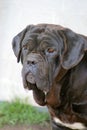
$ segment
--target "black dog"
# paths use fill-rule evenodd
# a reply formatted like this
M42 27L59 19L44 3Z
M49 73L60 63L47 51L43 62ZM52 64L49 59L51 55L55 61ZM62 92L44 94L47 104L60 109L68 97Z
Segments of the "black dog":
M19 62L20 58L23 65L22 74L24 87L29 89L33 91L33 95L35 100L38 104L44 106L45 104L48 108L50 115L51 115L52 127L53 130L70 130L72 129L87 130L87 37L81 35L74 32L69 29L62 27L58 25L42 24L38 24L40 25L32 25L28 26L20 33L16 36L14 37L12 45L13 47L14 52L17 58L18 63Z

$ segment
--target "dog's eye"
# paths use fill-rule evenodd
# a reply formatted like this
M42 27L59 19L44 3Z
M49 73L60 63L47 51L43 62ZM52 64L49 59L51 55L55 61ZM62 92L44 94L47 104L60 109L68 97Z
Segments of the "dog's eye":
M53 47L49 48L48 47L46 51L45 51L47 56L55 57L53 56L57 55L57 49Z
M53 48L48 48L47 52L52 53L56 50Z
M27 55L28 51L28 49L27 45L23 45L22 48L22 53L24 56Z
M27 45L23 45L23 49L26 50L27 50Z

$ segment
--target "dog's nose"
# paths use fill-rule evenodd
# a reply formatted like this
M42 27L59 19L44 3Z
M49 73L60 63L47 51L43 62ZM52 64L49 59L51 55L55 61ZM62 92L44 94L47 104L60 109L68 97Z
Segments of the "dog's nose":
M36 61L32 60L28 60L27 63L27 65L35 65L36 63Z
M36 66L34 65L41 63L39 62L43 62L42 56L39 54L35 53L31 53L27 56L27 60L26 58L27 62L26 60L27 65L32 66Z

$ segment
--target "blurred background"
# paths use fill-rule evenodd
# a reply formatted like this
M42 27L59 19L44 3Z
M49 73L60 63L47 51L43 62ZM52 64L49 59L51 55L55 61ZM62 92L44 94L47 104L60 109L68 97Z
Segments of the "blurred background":
M11 44L13 37L28 25L30 24L47 23L55 24L59 24L66 27L70 28L76 32L79 33L86 35L87 35L87 0L0 0L0 101L10 101L14 99L16 97L18 97L22 99L27 98L29 99L31 104L35 104L32 97L32 92L25 91L22 84L21 71L21 67L22 69L21 63L17 64L17 62L16 58L13 53Z

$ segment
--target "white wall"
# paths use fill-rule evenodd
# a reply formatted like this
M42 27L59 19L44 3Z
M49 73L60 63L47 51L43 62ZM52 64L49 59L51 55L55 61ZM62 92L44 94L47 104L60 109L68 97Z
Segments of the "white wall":
M12 38L24 28L29 24L45 23L49 23L58 24L68 27L79 33L81 33L87 35L87 0L0 0L0 100L10 100L14 98L15 96L24 97L30 95L29 98L31 98L31 94L30 93L26 93L22 86L21 69L21 64L17 64L16 61L16 59L13 53L11 45Z

